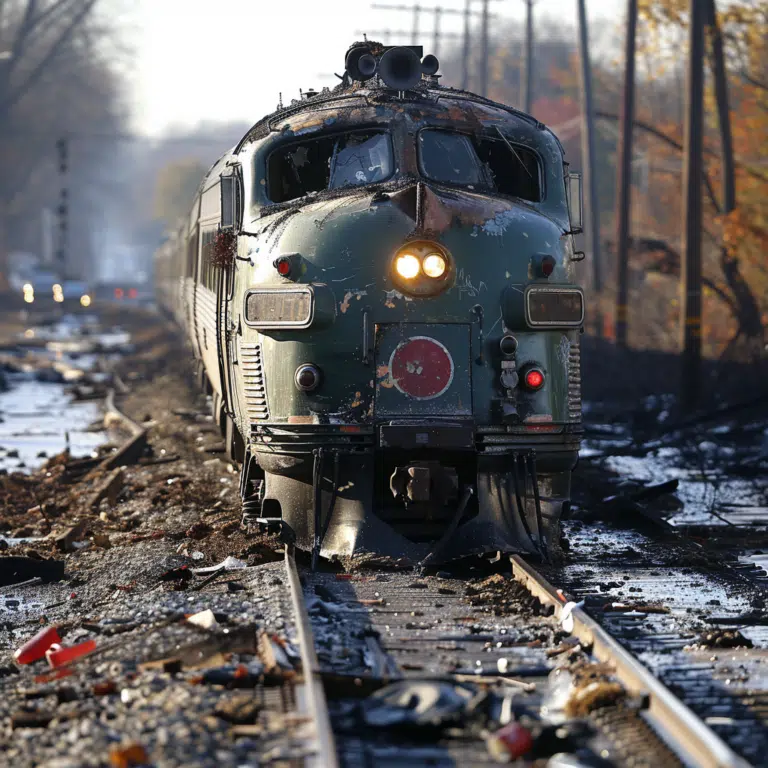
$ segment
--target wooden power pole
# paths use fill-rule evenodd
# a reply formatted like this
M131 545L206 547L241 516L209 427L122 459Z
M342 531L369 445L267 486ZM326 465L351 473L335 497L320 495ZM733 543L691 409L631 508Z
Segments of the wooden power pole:
M530 114L532 110L533 92L533 40L534 36L533 19L533 0L525 0L526 4L526 24L525 41L524 64L523 93L522 104L525 112Z
M635 103L635 48L638 5L637 0L628 0L625 48L625 68L619 140L617 151L617 182L616 243L618 263L618 286L616 310L616 340L619 346L627 347L628 309L628 266L630 231L632 150Z
M577 0L579 27L579 43L581 67L581 142L583 165L586 178L590 223L586 233L589 250L592 256L592 289L599 293L602 289L599 209L597 184L593 101L592 94L592 79L587 16L586 11L586 0ZM598 334L602 332L598 312Z
M681 288L683 309L682 405L689 408L695 406L700 392L701 326L702 303L701 298L701 277L703 149L704 36L706 6L701 0L689 0L689 49L684 137L684 159L683 178L684 222L682 252Z

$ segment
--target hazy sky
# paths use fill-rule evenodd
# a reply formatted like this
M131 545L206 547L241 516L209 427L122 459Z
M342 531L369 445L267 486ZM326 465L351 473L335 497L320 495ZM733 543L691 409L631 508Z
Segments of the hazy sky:
M155 135L171 127L187 127L203 120L220 121L241 120L254 122L275 108L280 90L286 102L298 97L299 88L332 86L338 81L332 73L342 71L344 52L363 30L377 39L384 38L375 31L411 29L412 15L401 11L373 10L367 0L135 0L133 45L137 58L132 89L136 129ZM536 0L536 12L542 23L574 23L576 0ZM626 4L621 0L587 0L590 18L616 18ZM501 17L524 17L524 0L492 0L491 9ZM432 51L432 14L421 14L421 40L426 52ZM447 32L461 32L463 25L462 17L444 15L440 27ZM463 9L465 0L419 0L420 5ZM382 42L407 43L411 40L401 37ZM395 4L411 4L411 0L390 0ZM482 3L472 0L473 7L479 11ZM599 35L601 24L595 24L595 32Z

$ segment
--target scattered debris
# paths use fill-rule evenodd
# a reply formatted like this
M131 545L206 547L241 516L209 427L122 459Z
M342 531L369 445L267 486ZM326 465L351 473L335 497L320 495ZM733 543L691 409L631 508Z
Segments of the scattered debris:
M376 728L411 728L422 729L427 728L440 729L459 724L465 719L469 711L477 704L478 696L483 697L475 686L465 683L452 684L443 682L408 680L393 683L375 692L367 699L361 702L361 717L366 725Z
M60 581L64 576L65 564L61 560L26 557L22 556L1 556L0 561L0 586L8 586L37 577L46 582Z
M187 617L187 622L196 626L209 630L217 628L219 626L215 616L212 610L207 609L203 611Z
M511 722L489 736L486 741L489 753L494 760L506 762L519 758L531 751L533 744L533 738L529 729L516 722Z
M59 644L54 644L46 651L45 656L51 668L55 669L62 666L67 665L80 658L93 652L96 648L96 643L94 639L90 639L73 646L62 646Z
M753 648L753 642L744 636L739 630L731 629L725 629L721 630L713 630L706 633L698 639L698 645L702 647L711 648L721 648L726 649L742 647L745 648Z
M43 629L26 642L14 653L14 657L17 663L24 665L32 663L44 657L47 651L52 645L61 643L61 639L57 627L51 626Z
M143 766L149 764L149 756L144 746L137 742L130 742L111 748L109 755L110 765L114 768L133 768L136 766Z

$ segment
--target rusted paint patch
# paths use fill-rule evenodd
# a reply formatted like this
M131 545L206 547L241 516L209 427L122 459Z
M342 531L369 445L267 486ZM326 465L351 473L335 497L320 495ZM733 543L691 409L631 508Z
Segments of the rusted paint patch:
M440 232L444 231L450 228L453 216L450 210L442 198L438 195L426 184L423 189L423 219L422 224L423 228L429 231Z
M395 289L389 291L385 291L385 306L389 308L396 308L395 299L407 301L413 301L412 297L406 296Z
M346 292L343 300L340 304L340 310L342 314L346 313L349 308L352 299L355 298L360 301L362 297L367 295L367 291L363 290L351 290Z

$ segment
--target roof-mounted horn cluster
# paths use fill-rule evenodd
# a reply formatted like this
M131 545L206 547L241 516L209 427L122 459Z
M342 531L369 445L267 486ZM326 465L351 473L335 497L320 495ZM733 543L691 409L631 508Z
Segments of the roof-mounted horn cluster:
M374 43L353 45L346 54L345 63L346 72L351 80L363 82L377 76L386 87L400 91L410 90L420 83L423 75L432 76L436 74L439 68L439 60L433 55L423 56L423 46L383 46Z

